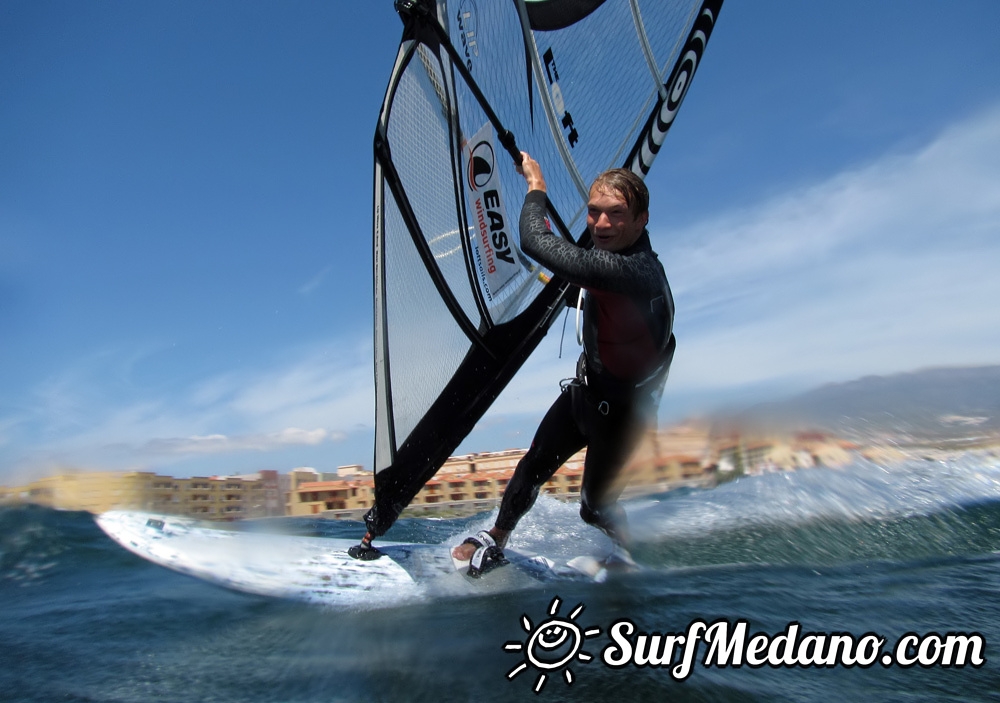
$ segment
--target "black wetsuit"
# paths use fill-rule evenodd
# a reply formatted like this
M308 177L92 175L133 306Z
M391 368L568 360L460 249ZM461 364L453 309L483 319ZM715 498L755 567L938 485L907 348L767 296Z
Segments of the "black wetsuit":
M520 216L521 250L560 277L586 290L584 309L584 351L578 364L577 380L567 386L546 413L525 456L520 461L506 489L496 523L499 529L512 530L534 502L541 487L574 453L587 446L581 490L581 516L586 522L596 525L618 541L628 540L624 512L617 502L621 488L614 485L620 471L636 447L656 409L674 351L672 328L674 305L668 282L645 230L633 245L619 252L582 248L550 233L545 218L546 195L541 191L529 191Z

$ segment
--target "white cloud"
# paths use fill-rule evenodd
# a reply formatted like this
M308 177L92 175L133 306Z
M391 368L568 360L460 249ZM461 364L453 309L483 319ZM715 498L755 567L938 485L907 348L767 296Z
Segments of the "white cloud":
M328 265L309 280L298 288L298 292L302 295L308 295L310 294L321 286L325 278L333 269L333 265Z
M799 378L807 383L906 370L924 366L1000 362L1000 284L995 272L1000 266L1000 109L994 109L951 128L916 154L892 154L868 165L743 211L725 213L680 232L654 232L654 244L664 261L677 299L679 348L670 384L688 391Z
M725 401L726 393L752 387L791 389L871 374L906 371L929 366L1000 363L1000 245L1000 108L958 124L915 153L891 155L744 210L724 212L681 231L653 228L653 243L665 265L676 297L679 345L665 403L699 398ZM571 314L559 359L562 317L492 408L486 419L527 414L539 419L557 394L559 379L572 375L578 350Z
M999 108L957 124L918 152L894 154L747 209L727 212L678 232L654 222L653 240L669 275L677 301L679 346L667 393L675 397L715 397L728 390L779 383L804 385L945 364L1000 363L1000 138ZM95 353L39 385L34 394L0 417L0 445L7 456L22 455L14 464L88 460L94 464L130 463L247 451L264 452L287 447L314 447L371 431L374 409L370 335L362 340L342 340L287 352L284 360L263 367L235 369L182 387L143 392L127 381L139 359L148 364L156 351ZM532 427L558 393L558 379L572 375L578 350L570 317L560 358L561 317L533 356L500 397L486 420L532 416ZM302 288L304 294L320 283L325 271Z
M258 428L311 426L321 422L331 428L345 431L360 426L369 426L373 423L374 405L370 341L363 342L347 341L332 343L310 351L286 364L267 369L233 373L207 380L192 391L193 402L206 404L206 410L221 410Z
M345 435L339 432L333 432L320 428L309 430L294 428L287 428L277 433L230 436L218 434L180 438L152 439L139 449L139 454L170 455L207 454L218 454L242 451L268 451L286 446L305 445L313 446L328 441L342 440Z
M289 355L285 362L261 369L246 368L207 378L193 386L167 389L154 394L138 389L111 388L101 380L116 376L123 359L132 364L129 355L104 351L84 359L39 385L29 408L2 418L3 437L8 447L34 445L30 456L16 463L36 465L81 464L142 466L152 461L249 451L264 452L292 447L343 441L351 432L370 427L374 419L370 342L340 340Z

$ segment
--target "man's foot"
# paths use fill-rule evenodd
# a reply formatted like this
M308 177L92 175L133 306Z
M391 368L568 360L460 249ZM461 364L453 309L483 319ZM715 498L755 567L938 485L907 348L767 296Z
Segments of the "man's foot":
M638 564L636 563L627 549L619 543L615 543L611 553L603 562L604 566L610 571L621 572L631 572L639 570Z
M507 533L501 532L503 542L499 542L491 532L481 531L475 536L467 538L463 543L452 550L452 555L458 569L468 562L468 575L473 578L477 578L494 569L509 563L504 555L500 544L506 541ZM472 552L467 559L460 559L459 555L463 556L471 550Z
M384 554L372 545L372 536L367 532L365 536L360 543L349 548L348 553L352 558L364 561L376 560Z
M469 562L472 558L478 548L482 545L473 538L470 537L460 544L454 547L451 552L452 558L457 562ZM494 527L485 533L491 538L500 549L504 547L508 538L509 532L499 530Z

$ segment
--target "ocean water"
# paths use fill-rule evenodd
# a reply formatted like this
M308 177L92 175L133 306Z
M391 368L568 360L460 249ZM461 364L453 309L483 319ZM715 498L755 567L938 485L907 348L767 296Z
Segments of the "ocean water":
M0 509L0 701L241 702L607 700L736 701L1000 701L1000 465L994 457L971 454L949 463L920 461L890 468L861 462L842 470L820 469L742 478L709 490L682 490L628 503L641 572L612 575L604 584L569 578L511 592L471 592L470 596L403 603L387 592L376 601L339 609L235 593L158 567L128 553L105 536L89 514L24 507ZM949 633L975 633L985 644L982 665L882 666L804 666L704 666L704 640L687 672L675 670L682 652L658 666L606 666L603 651L616 645L609 630L624 619L634 624L630 635L685 633L692 622L746 622L746 634L780 635L799 622L795 645L809 633L849 633L858 641L868 632L885 641L884 653L904 634L939 635L925 650L929 658ZM513 545L559 558L607 549L605 538L579 521L575 506L541 498L515 535ZM395 540L454 543L465 532L490 525L491 514L462 519L401 521L388 536ZM359 537L360 523L282 520L253 526L321 536ZM542 624L549 619L581 635L544 657Z

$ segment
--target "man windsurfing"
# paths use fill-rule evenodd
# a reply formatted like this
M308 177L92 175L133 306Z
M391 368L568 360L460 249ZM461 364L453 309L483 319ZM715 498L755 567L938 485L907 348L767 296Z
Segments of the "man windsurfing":
M614 169L599 175L589 190L587 226L595 248L585 249L553 234L546 221L546 186L539 163L523 152L519 170L529 186L520 217L521 250L561 278L585 290L583 352L578 363L577 376L567 383L542 420L527 454L521 459L506 489L494 527L469 538L452 550L454 560L469 563L469 574L476 577L506 562L502 550L518 521L532 507L541 486L576 452L587 446L581 490L581 518L608 534L616 546L611 558L631 564L626 548L629 539L625 512L617 502L622 488L616 479L654 416L676 345L672 332L674 304L666 276L650 243L646 225L648 221L648 191L641 178L627 169Z

